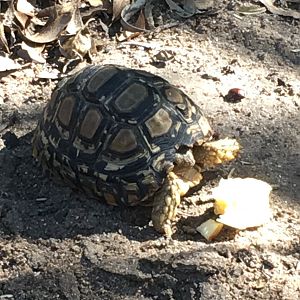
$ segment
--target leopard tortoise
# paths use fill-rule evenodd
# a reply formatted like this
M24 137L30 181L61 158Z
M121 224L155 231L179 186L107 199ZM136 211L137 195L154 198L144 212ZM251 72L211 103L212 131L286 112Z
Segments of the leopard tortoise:
M49 102L45 107L43 115L38 124L33 139L33 155L49 174L61 180L71 187L81 191L89 196L104 199L108 204L132 206L139 205L152 205L152 221L155 229L168 235L172 234L172 226L181 197L201 181L203 169L234 159L239 151L239 145L235 139L214 140L212 130L207 120L197 105L183 92L162 78L147 72L114 65L88 66L76 74L62 80L55 89Z

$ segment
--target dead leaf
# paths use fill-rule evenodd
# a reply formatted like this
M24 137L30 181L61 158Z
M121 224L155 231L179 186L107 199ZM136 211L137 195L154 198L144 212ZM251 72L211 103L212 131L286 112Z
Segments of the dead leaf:
M130 4L130 0L113 0L113 13L112 22L113 22L119 19L124 8L125 7Z
M184 9L179 6L178 4L171 0L166 0L166 2L171 10L175 11L177 14L184 18L188 18L192 16L193 16L194 13L188 12Z
M82 29L83 25L83 23L80 12L79 7L79 3L78 1L76 7L74 10L72 14L72 17L66 28L66 31L70 34L72 35L77 33L78 31Z
M283 16L292 17L296 19L300 19L300 14L299 12L288 9L285 9L274 6L273 1L271 0L259 0L262 4L266 6L266 7L271 13Z
M156 29L155 28L155 23L153 17L152 10L153 12L154 5L152 4L152 0L148 1L147 1L144 8L144 14L147 25L150 30Z
M197 9L195 3L195 1L193 0L184 0L183 3L183 7L185 11L190 13L195 14L195 13Z
M17 0L16 7L16 9L17 11L29 16L32 17L36 14L37 10L35 7L26 0Z
M246 15L257 15L266 12L266 8L265 7L261 7L256 5L243 5L239 7L238 7L237 11L239 14Z
M182 4L182 7L176 3L172 0L166 0L167 4L169 5L170 9L175 11L178 15L184 18L188 18L196 14L204 13L203 10L207 10L208 8L212 7L213 3L212 1L208 0L202 0L204 1L196 0L181 0Z
M124 42L132 39L140 35L142 33L140 32L124 31L122 32L118 35L117 34L117 38L116 38L118 42Z
M102 1L103 0L88 0L88 2L90 5L90 6L94 7L99 6L103 4Z
M15 10L14 13L15 16L19 23L21 27L21 29L25 29L26 28L26 24L28 24L28 23L30 19L31 18L27 15L23 13L19 12Z
M158 50L153 56L153 60L157 61L158 62L165 62L173 60L176 54L175 51L171 50Z
M145 17L143 11L144 10L141 10L138 18L134 25L136 25L134 26L140 29L143 29L144 31L145 27Z
M45 63L46 61L46 60L42 55L43 49L44 51L45 45L43 44L39 44L22 41L21 47L32 60L39 63Z
M47 23L43 26L41 30L37 32L33 32L27 27L22 33L23 37L28 40L32 42L38 43L42 43L42 44L50 42L56 40L64 29L66 28L72 17L73 11L74 11L74 7L73 3L67 3L62 6L58 6L50 7L47 11L49 19L48 19ZM41 10L41 14L43 13Z
M89 4L93 7L97 7L98 6L103 5L103 4L102 0L88 0Z
M0 56L0 72L3 72L11 70L16 70L21 68L21 65L8 57L4 56Z
M3 49L8 53L10 53L10 51L7 41L5 34L3 22L4 18L3 14L0 14L0 47L2 46Z
M80 12L82 20L84 21L84 23L91 18L92 18L97 14L99 14L99 12L105 12L108 14L112 14L112 4L108 1L106 2L104 2L103 6L99 7L92 7L82 12ZM99 18L97 19L101 21L101 18Z
M197 9L200 10L208 10L208 9L213 7L215 3L214 2L216 1L212 0L194 0L194 4Z
M145 18L144 14L142 10L145 5L146 1L144 0L138 0L132 4L125 7L123 9L121 13L121 23L125 31L139 32L148 31L146 30L145 29ZM138 18L134 21L134 17L136 17L137 15L138 13Z
M66 57L71 59L78 58L82 61L84 56L89 53L93 46L93 41L90 35L90 33L88 27L87 28L88 23L84 25L84 26L76 35L63 41L61 41L60 50L62 54ZM92 21L93 19L89 20Z

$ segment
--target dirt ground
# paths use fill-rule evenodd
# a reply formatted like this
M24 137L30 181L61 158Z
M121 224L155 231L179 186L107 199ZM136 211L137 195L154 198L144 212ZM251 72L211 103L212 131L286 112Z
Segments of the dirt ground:
M236 137L244 148L236 162L208 173L203 188L184 198L180 207L176 232L171 240L167 240L155 232L150 222L150 210L142 208L123 209L106 205L77 194L66 187L59 186L44 176L31 157L31 136L39 116L57 81L36 78L36 74L42 65L33 64L21 70L2 76L0 94L1 139L0 144L0 298L16 300L66 299L70 300L107 299L300 299L300 59L300 21L267 13L239 18L234 16L235 2L231 2L218 13L208 16L199 15L183 21L170 12L168 18L178 25L153 35L139 36L127 44L117 43L98 32L97 21L93 26L93 32L102 38L102 44L92 63L115 63L150 71L170 80L192 97L208 116L214 128L223 136ZM235 177L254 177L272 184L271 204L273 216L269 223L255 230L235 231L226 228L214 242L208 242L199 234L187 233L185 229L199 225L211 209L213 203L202 203L201 197L233 168ZM245 90L246 97L237 103L225 103L223 96L231 87Z

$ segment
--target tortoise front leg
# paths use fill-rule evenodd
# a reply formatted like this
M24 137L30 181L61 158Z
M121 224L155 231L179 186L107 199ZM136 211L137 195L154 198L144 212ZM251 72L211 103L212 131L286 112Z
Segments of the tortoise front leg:
M158 231L163 233L167 236L172 236L172 229L171 225L175 218L177 213L177 208L180 204L181 196L183 196L187 193L189 189L197 184L201 181L202 177L196 168L179 168L181 169L175 167L173 171L169 173L163 185L159 191L154 195L154 199L152 213L152 220L154 228Z

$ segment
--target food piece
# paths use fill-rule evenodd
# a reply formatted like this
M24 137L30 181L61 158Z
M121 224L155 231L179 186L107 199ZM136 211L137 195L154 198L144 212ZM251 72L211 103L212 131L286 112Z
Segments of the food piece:
M217 187L213 189L211 197L215 199L214 210L215 214L220 215L217 221L226 225L239 229L244 229L250 227L256 227L262 225L268 221L271 215L269 204L269 196L272 188L267 182L252 178L232 178L230 179L222 179Z
M223 227L223 224L215 221L216 220L210 219L209 219L196 228L196 229L206 240L210 241L214 239L220 232Z

